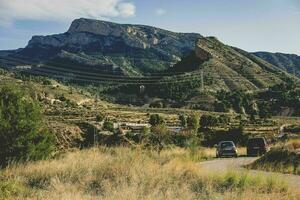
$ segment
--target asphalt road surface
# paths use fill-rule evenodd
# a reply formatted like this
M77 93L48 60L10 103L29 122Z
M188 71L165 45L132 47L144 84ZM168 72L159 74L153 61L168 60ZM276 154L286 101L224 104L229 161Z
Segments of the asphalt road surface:
M290 186L295 187L300 189L300 176L297 175L285 174L270 172L261 171L255 170L249 170L244 168L243 166L247 165L253 162L259 158L247 157L240 157L238 158L225 158L212 160L199 163L200 167L206 171L213 172L222 172L239 170L240 171L246 171L254 175L273 176L281 178L287 182Z

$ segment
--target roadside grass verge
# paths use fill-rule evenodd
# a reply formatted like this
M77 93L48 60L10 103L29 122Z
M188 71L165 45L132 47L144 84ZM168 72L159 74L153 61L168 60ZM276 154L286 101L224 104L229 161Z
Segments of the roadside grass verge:
M155 152L138 149L133 149L120 147L116 148L109 148L102 147L93 149L70 152L52 160L10 166L0 172L0 199L44 199L48 200L57 199L71 200L92 199L131 199L231 199L244 199L248 200L265 199L297 199L299 192L291 188L285 183L275 177L265 177L249 175L247 172L238 172L230 171L226 173L212 173L202 170L194 159L189 157L190 153L188 150L180 149L170 149L164 150L159 154Z
M248 166L248 168L275 172L286 173L300 175L300 156L299 152L297 153L299 143L298 142L292 142L288 143L285 147L277 147L273 149L257 160L253 163Z

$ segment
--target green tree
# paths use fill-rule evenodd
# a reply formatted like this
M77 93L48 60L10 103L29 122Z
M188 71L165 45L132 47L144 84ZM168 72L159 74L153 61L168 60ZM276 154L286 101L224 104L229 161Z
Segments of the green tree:
M114 132L114 124L110 121L106 119L103 124L103 128L108 131Z
M31 98L25 95L24 92L12 85L0 88L0 165L3 166L7 165L11 160L17 161L36 160L48 158L55 148L55 139L53 134L49 133L49 131L43 127L42 118L42 114L40 106Z
M185 115L179 115L179 117L180 123L182 127L186 127L187 125L187 120Z
M105 119L105 115L102 113L100 113L96 115L96 121L101 122Z
M151 128L151 132L148 134L146 136L144 140L144 144L150 148L152 148L158 152L159 153L168 145L172 144L173 143L173 139L172 134L167 128L166 125L162 124L158 124L160 125L152 126Z
M263 102L259 104L259 111L258 113L260 118L262 119L266 119L270 117L271 117L271 110L269 104L267 102Z
M196 132L198 131L199 127L199 116L196 114L192 114L194 115L190 115L187 119L187 125L188 127Z
M200 126L204 128L212 127L217 125L218 123L218 118L215 117L211 115L202 115L200 119Z
M149 123L153 126L160 125L164 123L164 120L160 115L156 114L152 114L154 115L150 115Z

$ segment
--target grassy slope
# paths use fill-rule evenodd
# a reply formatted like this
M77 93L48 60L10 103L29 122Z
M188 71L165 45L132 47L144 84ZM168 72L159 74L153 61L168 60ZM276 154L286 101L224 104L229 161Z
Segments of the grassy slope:
M284 173L288 173L300 175L300 156L299 152L300 148L300 140L298 139L299 140L295 140L288 143L283 147L278 147L274 149L273 149L262 157L249 166L250 168L254 169L258 169L262 170L279 172Z
M290 188L283 182L273 177L259 177L251 176L246 173L229 172L224 174L212 174L199 168L196 162L191 161L188 152L181 150L165 150L159 155L153 152L137 150L133 150L126 148L115 148L113 149L102 148L72 152L50 161L42 161L25 165L12 166L0 172L0 177L2 181L0 185L0 199L32 199L36 198L47 199L71 199L75 200L86 199L128 199L132 200L137 199L240 199L248 200L267 199L296 199L300 192Z

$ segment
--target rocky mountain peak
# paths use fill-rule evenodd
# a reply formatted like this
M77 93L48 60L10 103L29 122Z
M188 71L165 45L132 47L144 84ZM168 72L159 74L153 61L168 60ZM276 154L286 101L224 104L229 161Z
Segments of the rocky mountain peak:
M80 18L73 21L68 31L68 33L91 33L97 35L107 36L109 35L117 37L120 37L123 31L125 31L125 27L119 24L99 20L95 20L91 19Z

